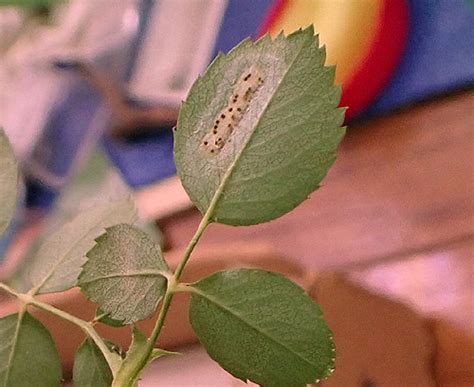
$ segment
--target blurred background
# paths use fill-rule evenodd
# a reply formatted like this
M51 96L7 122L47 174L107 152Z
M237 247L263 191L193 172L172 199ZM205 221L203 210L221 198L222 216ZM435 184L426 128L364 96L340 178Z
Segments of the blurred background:
M83 208L131 193L135 199L142 223L171 254L187 242L200 218L178 181L173 160L173 131L180 105L194 81L220 51L227 52L244 38L290 32L313 23L327 54L326 65L336 65L336 82L342 86L341 106L347 106L346 121L349 129L337 162L320 191L296 211L275 222L247 229L213 226L203 243L203 255L211 247L236 254L246 245L245 262L260 265L263 256L276 255L303 270L319 278L319 288L306 284L326 309L341 353L336 374L325 385L474 385L474 281L473 257L474 233L474 0L0 0L0 121L14 147L22 171L22 187L16 219L0 243L0 280L20 280L36 242ZM186 349L191 360L178 379L170 374L183 359L162 361L144 380L143 385L153 385L153 371L169 377L164 385L238 385L203 356L198 346ZM170 346L193 343L189 341L170 340Z

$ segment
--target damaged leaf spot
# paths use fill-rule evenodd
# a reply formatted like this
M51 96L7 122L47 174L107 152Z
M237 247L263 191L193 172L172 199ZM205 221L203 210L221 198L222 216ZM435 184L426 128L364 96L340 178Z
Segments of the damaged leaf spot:
M261 74L255 66L251 66L247 71L245 71L235 84L233 92L226 106L218 114L215 123L208 133L204 138L202 142L202 147L208 154L217 155L227 142L230 142L230 137L233 132L238 126L250 103L255 94L263 84L263 79ZM232 114L225 114L232 111Z

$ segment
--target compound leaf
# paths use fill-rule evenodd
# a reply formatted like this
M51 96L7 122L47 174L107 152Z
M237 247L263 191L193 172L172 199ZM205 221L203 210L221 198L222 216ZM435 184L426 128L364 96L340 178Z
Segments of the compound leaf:
M341 88L333 86L334 68L324 67L325 54L323 48L318 48L318 39L314 36L313 27L285 36L281 34L274 40L267 36L256 42L245 40L227 55L219 55L201 78L196 81L180 111L175 138L175 159L178 173L189 196L203 214L207 212L211 221L235 225L247 225L261 223L278 217L292 210L317 188L336 158L336 150L345 132L342 127L344 110L338 108Z
M264 386L276 386L305 385L328 376L334 367L334 345L332 339L332 333L323 319L320 309L306 293L297 285L279 274L267 272L262 270L238 269L216 273L192 285L190 289L192 295L189 312L190 321L195 332L210 356L226 370L236 377L244 381L249 380Z

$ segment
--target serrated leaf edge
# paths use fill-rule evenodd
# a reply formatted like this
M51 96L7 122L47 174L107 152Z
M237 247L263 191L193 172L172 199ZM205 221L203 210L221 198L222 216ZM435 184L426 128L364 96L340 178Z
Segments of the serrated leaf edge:
M190 292L204 298L220 308L222 310L236 318L255 331L286 350L287 351L305 362L309 365L313 367L314 365L313 363L301 355L277 340L277 339L271 336L267 333L259 329L237 314L231 309L226 306L221 304L213 297L207 295L203 292L196 288L192 286L188 286ZM244 381L245 380L237 376L235 376ZM319 320L323 317L318 316ZM219 363L217 359L213 359L215 360ZM311 383L312 381L307 382Z
M55 262L55 264L39 284L33 287L29 292L33 295L38 294L41 290L41 289L54 274L57 269L64 261L69 254L73 249L78 244L83 241L87 237L83 237L78 240L72 244L67 253L64 254L62 258ZM53 240L57 233L55 233L39 247L38 254L43 248L43 247ZM76 217L75 217L64 224L58 231L59 233L65 228L71 224L75 221ZM121 201L117 201L117 203L122 202L128 201L133 205L132 197L130 195L128 198ZM80 276L80 273L75 284L70 287L77 285L77 280ZM109 209L113 214L114 208ZM79 267L82 267L88 261L86 260L84 264ZM137 212L135 207L135 218ZM104 227L104 232L108 229ZM67 290L66 288L62 290ZM96 241L97 239L93 240Z
M219 219L213 216L214 211L218 204L226 187L227 181L232 175L241 158L242 153L245 151L255 133L254 129L248 137L247 140L236 155L234 159L227 169L204 214L204 218L206 222L219 222ZM204 76L199 78L201 82L203 78L217 61L229 56L244 45L253 43L256 45L260 45L272 40L270 34L266 34L254 43L249 37L245 39L235 47L226 55L222 54L221 56L216 57L209 67ZM286 39L293 36L300 35L307 35L311 37L318 50L323 53L323 69L329 68L332 66L325 66L324 63L326 55L325 48L324 47L319 47L319 42L318 35L314 35L314 28L312 24L304 29L300 29L288 35ZM275 95L283 82L294 63L301 53L303 45L294 57L286 70L274 92ZM272 100L270 99L263 110L255 125L257 127L260 121L265 114ZM284 33L280 33L274 40L285 39ZM187 96L191 95L194 88L194 84ZM177 127L179 128L180 118L178 115ZM184 106L187 102L187 99L183 104ZM340 109L336 107L335 110ZM184 186L185 190L188 189Z

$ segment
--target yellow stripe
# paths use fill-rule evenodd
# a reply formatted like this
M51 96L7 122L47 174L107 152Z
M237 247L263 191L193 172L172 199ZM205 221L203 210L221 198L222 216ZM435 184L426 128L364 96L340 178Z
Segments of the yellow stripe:
M327 64L337 64L336 77L336 83L344 83L359 67L368 53L373 42L379 21L382 4L382 0L288 0L289 3L282 15L271 28L270 33L275 37L282 29L287 34L313 23L316 30L320 35L320 45L325 44L327 51Z

